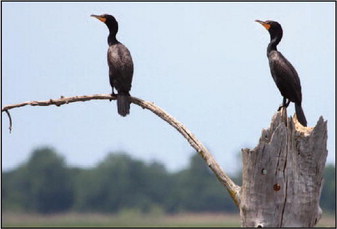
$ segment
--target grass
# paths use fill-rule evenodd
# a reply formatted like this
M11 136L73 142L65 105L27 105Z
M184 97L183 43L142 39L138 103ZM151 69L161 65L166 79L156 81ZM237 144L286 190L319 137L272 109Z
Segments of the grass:
M79 226L77 227L86 226L195 226L193 227L202 226L206 226L210 227L214 226L229 227L240 227L240 219L239 214L205 213L188 213L171 215L161 214L140 214L139 212L129 211L125 211L118 214L107 214L85 213L70 213L46 215L21 213L3 213L3 226L38 226L42 227L53 226ZM317 226L322 227L335 227L335 218L331 215L324 215Z

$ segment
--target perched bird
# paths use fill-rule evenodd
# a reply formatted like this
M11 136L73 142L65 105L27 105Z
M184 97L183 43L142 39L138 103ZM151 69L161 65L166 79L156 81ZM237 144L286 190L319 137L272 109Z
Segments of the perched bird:
M131 88L131 86L133 75L133 63L131 55L128 49L121 43L116 39L116 35L118 31L118 23L112 15L104 14L102 15L90 15L96 18L106 24L109 30L109 33L107 41L109 46L107 54L107 58L109 69L109 74L110 84L112 88L112 95L115 95L114 88L117 90L117 109L119 114L124 117L129 114L130 106L130 96L129 92Z
M271 40L267 48L267 56L269 60L269 64L272 76L280 92L283 97L283 102L279 109L279 110L283 107L288 107L290 101L295 103L295 107L296 115L298 120L303 126L307 126L307 122L301 105L302 101L302 97L300 80L297 73L295 69L289 61L277 50L277 46L282 39L283 31L281 26L278 22L269 20L264 22L259 20L255 20L267 29L270 35Z

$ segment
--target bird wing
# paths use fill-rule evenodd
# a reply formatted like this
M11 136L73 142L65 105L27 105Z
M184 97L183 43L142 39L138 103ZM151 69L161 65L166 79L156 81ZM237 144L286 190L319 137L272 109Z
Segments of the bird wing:
M133 74L133 63L131 55L129 51L123 44L119 43L117 44L111 45L108 50L108 55L109 74L110 80L112 80L114 85L117 90L117 91L122 92L128 93L130 91L131 87L132 80Z
M269 61L271 73L275 82L281 93L285 97L296 103L301 104L302 98L301 91L301 87L300 80L297 73L295 69L292 65L280 52L276 51L272 51L269 55Z

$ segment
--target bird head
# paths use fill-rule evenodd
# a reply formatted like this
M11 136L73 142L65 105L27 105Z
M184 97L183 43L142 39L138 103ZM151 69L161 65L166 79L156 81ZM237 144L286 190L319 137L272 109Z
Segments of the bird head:
M91 16L96 18L102 22L106 24L110 31L117 33L118 29L118 23L115 18L111 15L107 14L103 14L101 15L91 15Z
M278 22L270 20L265 21L255 20L255 21L259 23L267 29L271 36L271 39L275 38L273 37L278 37L280 39L282 38L283 32L281 25Z

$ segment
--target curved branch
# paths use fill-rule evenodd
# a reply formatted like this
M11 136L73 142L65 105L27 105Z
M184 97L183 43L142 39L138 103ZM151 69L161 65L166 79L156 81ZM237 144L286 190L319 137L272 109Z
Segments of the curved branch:
M240 187L233 182L230 177L226 175L220 165L216 161L212 155L202 143L181 123L162 109L151 102L145 101L141 99L135 97L131 97L131 102L143 108L151 111L175 128L189 143L202 157L221 183L224 185L234 201L237 206L239 206L240 200ZM52 99L44 101L34 101L26 102L18 104L8 105L2 108L2 112L8 112L8 110L28 105L35 106L45 106L54 105L59 106L70 103L82 101L82 102L90 100L114 100L117 98L109 94L95 94L97 95L85 96L63 97L62 95L60 99Z

